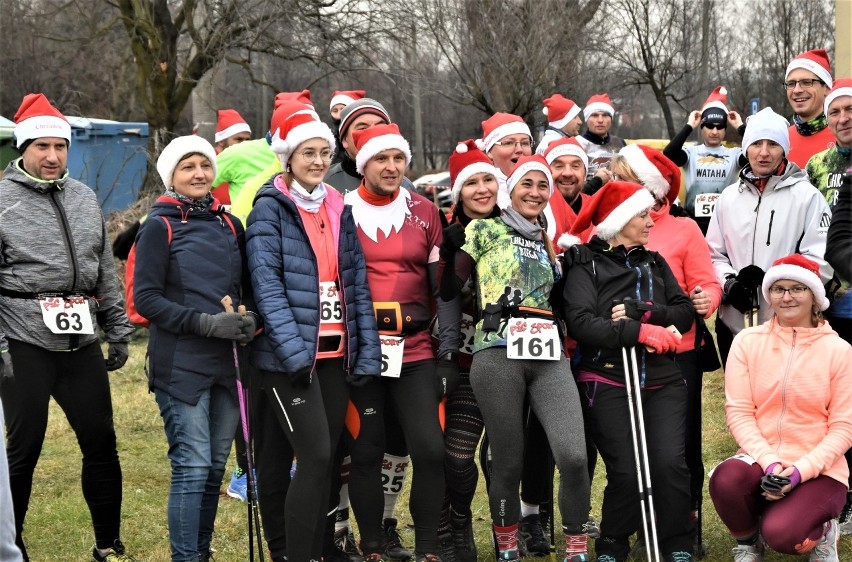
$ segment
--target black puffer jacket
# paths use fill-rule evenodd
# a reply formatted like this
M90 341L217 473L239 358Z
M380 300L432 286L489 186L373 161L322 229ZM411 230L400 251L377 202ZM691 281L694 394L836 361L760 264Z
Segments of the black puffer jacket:
M627 251L623 246L612 248L601 239L594 236L586 246L594 251L594 259L588 263L575 265L567 273L563 295L565 302L565 318L570 336L578 341L581 357L580 369L594 372L618 383L624 383L622 347L636 347L641 376L645 386L670 383L682 377L671 356L649 353L638 342L640 323L634 320L611 321L611 310L616 302L631 298L653 303L653 311L648 323L666 327L673 324L682 334L689 330L695 314L691 300L682 290L664 259L657 253L638 246Z

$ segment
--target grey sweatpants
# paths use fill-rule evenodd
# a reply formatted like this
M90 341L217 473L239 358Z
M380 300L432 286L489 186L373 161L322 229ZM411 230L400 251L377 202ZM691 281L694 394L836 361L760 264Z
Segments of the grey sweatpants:
M571 373L569 361L563 357L558 361L507 359L505 346L482 350L474 354L470 375L471 384L484 419L492 453L492 478L489 491L489 498L492 520L495 525L503 527L518 523L520 516L520 502L518 492L523 463L524 429L523 408L525 395L545 430L560 476L558 503L563 525L568 533L582 533L582 525L587 521L590 502L590 483L588 474L582 412L576 385Z
M3 414L2 403L0 403L0 561L7 562L18 562L22 561L22 555L15 543L16 534L14 520L14 511L12 505L9 480L9 472L6 455L5 442L5 427Z

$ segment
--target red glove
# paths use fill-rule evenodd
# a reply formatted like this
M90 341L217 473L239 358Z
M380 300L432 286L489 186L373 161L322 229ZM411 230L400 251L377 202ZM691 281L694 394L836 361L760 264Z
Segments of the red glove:
M666 328L660 326L648 324L641 324L640 326L638 339L639 343L646 345L655 353L667 353L675 351L680 340L678 336L671 332Z

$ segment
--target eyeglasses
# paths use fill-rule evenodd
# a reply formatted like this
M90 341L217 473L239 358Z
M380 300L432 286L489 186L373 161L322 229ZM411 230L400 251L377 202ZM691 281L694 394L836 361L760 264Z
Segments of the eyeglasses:
M788 288L781 287L781 286L774 285L768 290L772 298L779 299L783 298L784 294L789 293L794 299L802 298L805 292L809 290L806 286L799 285Z
M797 84L804 88L811 88L818 84L824 84L823 80L815 79L802 79L800 80L790 80L782 83L785 90L790 90L795 89Z
M727 124L707 123L702 125L702 127L710 129L722 130L726 130Z
M518 145L523 149L532 147L532 143L528 140L520 141L504 140L497 143L497 145L506 148L513 148Z
M332 151L329 149L325 149L321 151L317 151L313 149L306 149L296 153L301 156L306 164L310 164L314 162L318 156L324 163L330 162L332 157Z

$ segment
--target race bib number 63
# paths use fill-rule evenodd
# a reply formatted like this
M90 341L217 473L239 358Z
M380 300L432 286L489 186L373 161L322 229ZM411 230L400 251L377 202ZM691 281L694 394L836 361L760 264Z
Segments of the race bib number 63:
M93 324L86 297L39 297L39 303L44 323L53 334L94 334Z
M507 344L507 358L512 359L545 360L559 360L561 353L561 344L557 327L552 320L523 318L510 318L507 324L506 332Z

